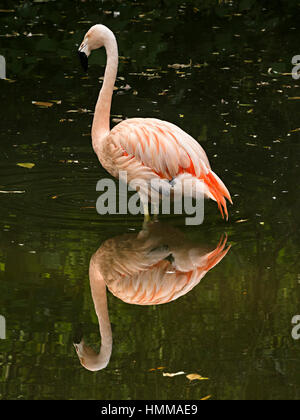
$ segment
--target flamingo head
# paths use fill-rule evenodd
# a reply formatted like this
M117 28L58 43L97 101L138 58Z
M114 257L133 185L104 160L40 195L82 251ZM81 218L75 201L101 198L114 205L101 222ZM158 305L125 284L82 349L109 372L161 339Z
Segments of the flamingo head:
M89 30L85 35L83 41L80 46L78 51L80 59L82 65L84 70L87 71L88 67L88 58L92 51L100 48L104 46L108 41L111 37L111 32L106 26L99 24L92 26Z
M79 359L82 366L86 369L92 372L95 372L103 369L108 365L109 359L106 354L97 354L92 348L87 346L84 341L83 339L79 344L74 343L74 346Z
M75 349L77 353L79 359L82 366L88 370L93 371L99 369L95 369L95 361L97 357L97 356L96 352L85 344L84 340L83 340L78 344L74 344Z

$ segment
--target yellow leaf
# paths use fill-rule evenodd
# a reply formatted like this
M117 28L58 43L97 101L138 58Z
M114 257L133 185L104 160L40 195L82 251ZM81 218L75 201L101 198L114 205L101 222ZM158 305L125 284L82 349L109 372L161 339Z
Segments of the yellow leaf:
M188 375L185 376L191 381L196 380L209 380L209 378L202 377L201 375L197 374L190 374Z
M23 167L24 168L31 169L36 165L33 163L17 163L17 166Z
M32 104L43 108L48 108L53 106L53 103L49 102L42 102L36 101L32 101Z
M244 223L248 221L248 219L243 219L236 221L236 223Z
M165 367L159 367L155 368L152 368L148 370L150 371L153 372L151 371L161 370L165 369Z
M212 396L210 395L207 396L199 400L204 401L209 400Z

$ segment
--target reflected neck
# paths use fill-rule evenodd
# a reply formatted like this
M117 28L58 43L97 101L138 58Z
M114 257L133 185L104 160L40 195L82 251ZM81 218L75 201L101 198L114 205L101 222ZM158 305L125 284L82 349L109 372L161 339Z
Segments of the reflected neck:
M97 146L98 142L110 132L110 115L112 99L118 68L118 48L116 39L111 30L109 36L104 46L105 46L107 57L107 63L104 78L103 85L99 95L95 110L95 111L92 129L92 137L94 150Z
M112 351L112 334L110 321L108 311L106 288L106 285L96 265L92 259L90 266L90 281L92 296L99 324L99 328L101 339L101 345L99 354L95 355L94 366L94 370L99 370L103 369L108 365Z

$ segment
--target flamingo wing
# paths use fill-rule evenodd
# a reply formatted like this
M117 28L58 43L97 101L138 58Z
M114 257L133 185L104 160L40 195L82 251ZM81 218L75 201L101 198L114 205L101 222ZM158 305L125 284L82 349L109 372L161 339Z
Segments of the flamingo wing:
M179 174L183 172L191 172L199 178L202 172L207 173L211 167L205 152L199 144L190 136L178 127L170 123L156 119L151 119L135 118L124 121L115 127L111 132L111 134L124 150L125 153L133 157L145 166L149 167L162 177L171 180Z
M210 198L214 199L218 203L220 210L223 216L223 206L226 216L228 216L225 197L232 202L229 192L222 181L218 177L211 169L206 153L197 141L174 124L156 119L146 118L135 118L126 120L114 127L109 136L110 141L120 148L121 157L138 162L144 167L150 168L153 174L157 175L163 179L171 180L182 174L189 174L203 181L208 188Z
M144 263L137 266L134 273L116 277L108 285L110 292L125 302L140 305L154 305L166 303L177 299L190 291L202 280L204 276L220 262L226 255L230 249L230 246L226 248L227 237L221 239L217 247L213 252L205 253L200 249L190 249L188 253L184 253L179 257L175 256L175 265L166 260L157 261L152 265L149 260L148 266ZM146 258L140 258L142 263Z

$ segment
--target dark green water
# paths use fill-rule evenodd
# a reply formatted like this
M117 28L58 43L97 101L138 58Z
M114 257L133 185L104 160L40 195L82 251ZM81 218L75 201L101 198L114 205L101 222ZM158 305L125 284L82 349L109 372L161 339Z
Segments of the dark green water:
M0 339L0 399L200 399L209 395L214 399L300 399L300 342L292 339L292 318L300 313L299 220L299 113L300 81L292 79L292 57L300 53L295 16L299 8L299 1L182 2L178 1L131 2L89 1L43 1L14 3L2 0L0 4L0 54L6 57L8 80L0 80L1 119L0 138L0 313L6 320L6 340ZM93 23L105 23L117 34L121 59L112 112L113 120L139 116L155 117L173 122L188 132L203 145L214 169L231 191L234 202L228 224L222 220L214 203L206 203L205 223L197 228L185 227L183 218L168 217L162 221L181 230L186 239L213 249L226 232L232 248L219 265L212 269L192 291L171 303L155 306L139 306L126 304L108 292L108 302L114 340L111 359L106 369L97 373L88 372L79 364L72 342L81 330L88 343L98 349L100 343L97 320L90 292L88 269L91 256L106 240L128 233L135 234L142 229L142 218L98 215L95 209L97 180L107 176L93 152L89 135L94 107L104 70L105 58L103 51L92 54L88 76L81 72L76 52L85 32ZM199 373L210 380L190 382L185 375L165 377L162 372L174 372ZM39 107L32 101L53 102L52 107ZM17 163L35 163L31 169Z

